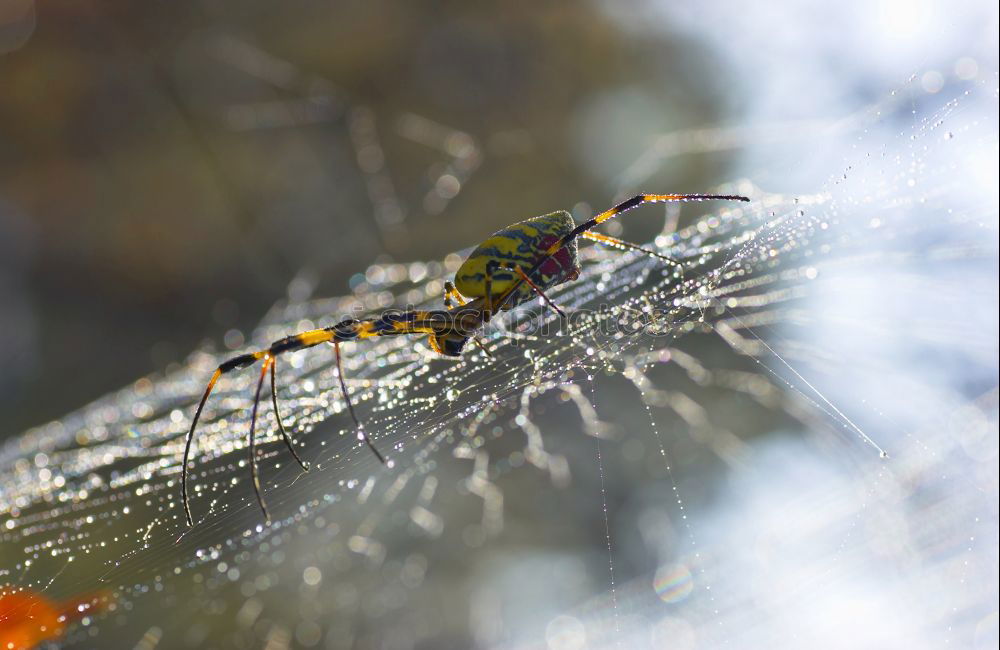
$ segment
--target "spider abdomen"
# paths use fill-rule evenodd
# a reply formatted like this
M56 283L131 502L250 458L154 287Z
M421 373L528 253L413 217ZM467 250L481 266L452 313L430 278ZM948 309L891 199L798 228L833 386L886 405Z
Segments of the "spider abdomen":
M516 223L495 233L472 251L455 275L455 285L460 293L471 298L486 297L486 267L491 262L495 262L497 267L492 276L492 292L495 297L511 288L520 278L509 266L517 266L526 273L530 273L537 262L545 257L547 249L572 231L575 225L571 215L563 210ZM543 290L576 278L580 272L577 243L574 238L541 264L532 276L534 283ZM513 298L504 306L508 309L534 296L534 289L523 283Z

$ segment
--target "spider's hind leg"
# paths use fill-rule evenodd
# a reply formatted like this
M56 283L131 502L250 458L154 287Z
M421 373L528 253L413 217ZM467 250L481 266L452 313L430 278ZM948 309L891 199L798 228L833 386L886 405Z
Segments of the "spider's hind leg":
M241 355L228 360L219 365L211 377L199 403L186 438L182 462L181 480L183 505L186 521L189 526L193 524L187 485L188 464L195 431L205 405L219 379L225 374L254 365L259 361L264 361L255 396L250 434L251 460L251 470L254 480L254 487L257 499L266 517L268 512L261 495L256 475L254 433L261 386L268 369L272 374L272 399L276 408L277 402L274 384L274 363L276 356L283 353L311 347L320 343L333 340L337 332L329 330L313 330L284 338L274 343L267 349ZM308 469L294 449L276 410L276 417L285 442L295 458L304 469Z
M271 394L276 420L284 442L295 459L304 471L309 471L309 467L304 463L295 450L289 437L283 426L278 409L275 385L275 376L276 356L268 354L264 359L255 393L249 437L249 452L252 482L257 500L263 512L266 521L270 523L270 514L263 499L256 460L255 429L262 385L269 370L271 377Z

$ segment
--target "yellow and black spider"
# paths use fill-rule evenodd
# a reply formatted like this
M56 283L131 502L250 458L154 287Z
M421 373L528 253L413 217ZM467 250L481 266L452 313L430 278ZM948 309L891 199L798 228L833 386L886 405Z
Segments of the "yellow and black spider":
M386 460L373 443L355 413L344 381L339 346L341 342L385 336L426 334L434 351L447 356L460 356L466 343L483 326L499 311L508 310L538 295L561 316L565 314L544 294L545 290L578 277L581 271L577 251L577 238L581 236L598 242L635 250L672 262L659 254L603 234L589 232L597 225L644 203L713 200L750 201L746 197L734 195L680 194L639 194L577 226L568 212L561 211L521 221L495 233L472 252L457 271L454 283L445 283L445 310L417 310L387 313L375 318L361 320L349 319L326 328L307 331L278 340L266 349L238 356L224 362L214 372L199 403L185 442L181 479L183 507L188 525L193 525L187 490L187 473L190 450L196 426L208 398L221 375L263 361L256 389L249 435L250 468L255 495L267 521L269 514L261 493L256 462L254 433L261 390L265 377L269 372L272 402L283 441L304 471L309 468L298 455L281 421L275 387L275 364L278 355L327 343L334 345L340 389L358 432L358 436L384 465Z

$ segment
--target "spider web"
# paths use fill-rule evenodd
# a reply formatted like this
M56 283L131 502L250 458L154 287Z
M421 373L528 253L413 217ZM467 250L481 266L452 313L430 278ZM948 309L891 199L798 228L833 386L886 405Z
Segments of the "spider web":
M269 403L262 404L259 467L274 522L264 527L249 482L247 436L256 372L233 373L220 381L200 424L190 479L196 527L186 529L180 498L180 458L194 405L211 371L234 351L198 351L178 370L142 379L64 418L16 437L0 450L0 580L61 598L103 587L116 594L109 613L84 619L66 637L67 645L157 645L377 647L689 647L798 645L818 648L853 637L870 647L983 643L996 633L997 285L996 90L990 83L956 80L939 93L925 93L911 80L874 106L826 124L795 124L793 153L761 164L746 179L793 177L795 190L738 180L713 190L749 194L752 204L671 206L651 247L681 263L679 268L634 252L586 248L581 279L550 292L571 317L563 322L535 302L494 321L481 335L492 357L471 346L462 359L438 358L421 339L397 338L343 346L345 377L360 417L394 467L387 469L359 442L339 391L332 350L321 348L279 358L279 399L285 423L312 471L303 474L280 443ZM246 349L256 349L287 334L399 306L437 307L444 284L463 259L460 253L438 261L372 265L347 296L311 300L300 280L249 336ZM399 121L400 134L440 147L447 156L421 208L438 211L473 174L482 156L470 136L412 114ZM665 135L620 176L621 195L637 189L673 155L778 137L779 128L714 129ZM392 235L407 214L378 160L371 113L352 105L349 122L382 232ZM235 126L261 123L263 107L238 107L228 115ZM238 55L287 85L296 80L270 60ZM295 118L306 119L332 106L312 101Z

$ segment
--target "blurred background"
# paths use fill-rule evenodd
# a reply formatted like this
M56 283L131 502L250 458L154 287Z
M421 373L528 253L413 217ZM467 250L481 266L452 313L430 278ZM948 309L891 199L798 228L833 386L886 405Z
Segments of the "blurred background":
M750 10L735 4L608 3L320 2L81 2L4 0L0 14L0 274L3 436L45 421L142 375L181 360L205 340L234 342L295 284L301 291L339 294L374 261L431 259L477 243L487 233L516 220L558 209L603 209L625 189L621 176L661 134L723 124L759 127L715 148L688 144L644 179L641 191L703 191L762 162L747 159L745 139L794 137L795 129L848 115L927 66L934 71L927 83L941 84L962 58L987 70L995 57L996 15L989 3L878 2L781 4ZM618 224L639 242L660 225L637 217Z
M354 602L388 586L387 571L356 569L339 586L315 577L348 570L321 555L325 538L298 531L286 570L258 546L240 584L203 586L191 550L167 547L138 561L178 566L173 605L158 611L135 579L136 612L99 630L132 641L153 629L190 647L284 645L381 648L490 648L677 647L832 647L849 638L852 647L996 646L997 165L996 160L997 6L986 1L891 0L750 4L726 0L550 3L173 1L160 3L0 0L0 406L9 460L36 444L24 430L52 421L140 378L189 368L194 350L241 350L270 309L379 285L385 264L444 259L510 222L564 208L582 220L631 192L709 192L721 186L771 193L778 214L795 215L800 192L833 195L821 218L846 229L895 223L866 249L855 238L795 310L779 311L768 334L794 341L780 350L796 369L826 380L823 402L773 357L766 372L713 337L685 339L689 387L665 372L651 375L656 389L677 390L752 446L739 464L723 459L704 437L683 438L684 422L667 408L651 411L678 463L670 483L654 446L610 442L605 465L595 464L591 438L579 449L551 403L538 407L541 426L570 461L575 492L552 492L544 477L502 481L508 517L504 536L482 552L421 545L417 554L388 532L382 539L409 572L414 556L425 564L404 611L418 622ZM853 433L818 438L790 402L763 413L694 379L698 365L764 375L817 409L816 430L843 425L836 403L891 449L899 463L884 472ZM595 414L625 432L650 427L632 384L612 378ZM608 233L644 243L664 229L663 213L651 209L608 224ZM233 617L256 601L265 613L247 629L232 633ZM670 215L681 228L712 210L698 206ZM191 626L186 600L206 604L208 623ZM609 582L606 542L616 548L619 583ZM716 598L691 597L692 583L717 585ZM336 612L309 613L321 588ZM441 454L442 486L462 473ZM286 622L285 638L272 637L263 620ZM365 618L358 631L338 632L339 621ZM199 554L219 531L199 529ZM289 510L312 493L286 491ZM36 552L11 536L19 560ZM55 588L91 584L66 574ZM42 535L73 526L65 518Z
M0 18L0 233L3 249L3 403L6 436L42 422L145 374L182 359L205 340L222 341L230 330L247 331L293 282L331 295L346 292L351 278L375 261L431 259L474 244L507 223L586 202L601 210L617 196L613 179L656 133L732 120L746 104L742 85L703 41L662 20L667 31L634 32L595 5L359 2L153 2L36 2L5 0ZM651 190L702 191L726 177L729 156L691 155L647 182ZM634 236L650 235L660 224L637 223Z

